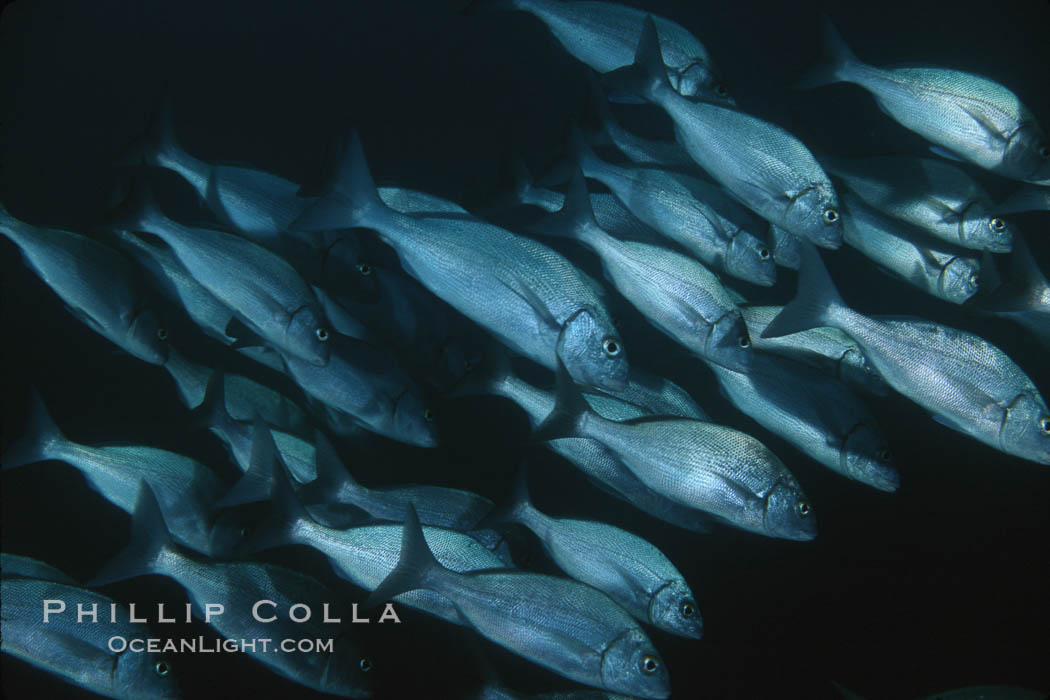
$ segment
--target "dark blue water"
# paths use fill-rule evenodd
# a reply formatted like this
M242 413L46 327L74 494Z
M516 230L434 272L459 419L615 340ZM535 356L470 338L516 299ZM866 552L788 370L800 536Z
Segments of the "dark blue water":
M869 698L909 698L964 684L1007 683L1050 690L1050 613L1046 593L1050 470L999 453L935 423L901 397L869 401L891 443L904 483L898 494L881 494L833 475L742 416L717 396L711 375L628 310L623 321L633 363L664 373L685 387L714 418L750 432L774 450L802 482L818 514L821 535L812 543L790 543L725 529L705 538L648 519L591 487L567 462L529 446L527 420L512 404L492 398L438 402L445 445L430 452L377 441L360 455L343 447L362 483L425 482L470 489L499 500L524 456L529 459L534 499L547 513L601 519L637 532L659 546L688 578L705 618L705 638L697 643L649 631L670 669L675 698L834 697L833 680ZM585 71L564 54L538 21L517 12L460 17L460 2L364 3L341 0L279 2L21 2L6 7L1 27L2 200L13 214L28 221L88 232L106 216L118 178L110 164L145 127L161 94L172 97L176 131L187 150L205 161L245 163L303 183L319 183L335 137L357 128L376 178L482 207L509 186L508 158L519 151L536 173L558 160L566 126L587 113ZM783 125L816 149L847 155L923 153L924 143L877 111L870 96L851 85L798 93L789 86L818 55L819 13L828 12L859 56L875 64L920 63L973 71L1005 83L1049 125L1050 4L1040 0L1009 2L633 2L685 25L707 45L743 109ZM219 441L188 430L185 411L166 372L123 355L68 314L6 240L0 244L3 268L4 446L22 434L29 387L37 387L68 436L86 442L127 441L179 450L233 475ZM129 518L92 491L72 467L51 461L3 474L3 550L40 558L79 578L89 577L126 542ZM467 632L405 609L402 626L360 626L361 644L373 660L381 697L451 697L474 689L481 675ZM1048 395L1050 383L1047 353L1019 328L926 297L874 270L861 256L846 250L825 256L847 302L865 313L914 314L975 332L1007 351ZM314 697L242 655L176 658L187 697ZM4 696L11 698L85 696L35 669L3 656ZM531 692L571 685L483 641L478 646L508 685ZM106 588L121 601L182 603L183 591L168 579L150 576ZM1014 217L1046 271L1050 266L1047 214ZM320 555L291 547L264 557L304 568L338 586ZM751 299L783 303L793 294L795 277L786 272L775 289L740 288ZM657 112L640 106L623 112L655 133L670 134ZM170 177L171 201L192 207L193 195ZM982 178L996 197L1012 191L1010 182ZM593 271L594 261L567 244L559 248ZM541 570L552 570L532 544L530 562ZM179 633L213 635L196 622ZM341 594L360 602L364 595L344 586Z

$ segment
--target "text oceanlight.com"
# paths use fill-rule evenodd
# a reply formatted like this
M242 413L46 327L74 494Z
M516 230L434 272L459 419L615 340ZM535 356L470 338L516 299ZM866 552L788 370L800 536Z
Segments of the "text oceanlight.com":
M135 653L234 653L239 652L250 653L265 652L302 653L332 653L334 649L334 639L288 639L276 640L269 638L245 639L217 639L201 637L186 639L133 638L129 639L121 636L113 636L108 641L108 647L111 652L119 654L128 651Z

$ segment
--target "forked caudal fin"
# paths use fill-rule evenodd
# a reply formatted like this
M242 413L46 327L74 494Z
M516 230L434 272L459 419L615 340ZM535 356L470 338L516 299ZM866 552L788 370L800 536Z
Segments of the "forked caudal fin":
M496 507L475 526L476 529L493 529L505 525L517 523L523 524L528 512L533 508L531 501L527 483L527 468L523 465L515 476L511 495L508 501Z
M339 457L333 445L320 430L316 430L314 444L315 452L316 478L302 487L299 493L300 502L309 505L336 502L349 502L356 506L356 499L346 497L361 489Z
M860 63L841 35L827 16L822 16L823 53L817 64L810 68L796 84L795 88L802 89L813 88L847 80L846 74L849 68Z
M57 457L55 447L68 441L51 417L40 395L35 388L31 388L25 434L12 445L0 458L0 468L7 470Z
M374 218L390 211L380 198L366 160L359 136L355 130L350 136L325 194L303 212L290 226L292 231L319 232L357 227L374 227Z
M836 308L845 306L828 273L815 247L810 242L802 241L800 245L800 267L797 296L771 321L761 334L761 338L773 338L828 325L830 313Z
M272 435L270 426L257 414L253 424L251 452L248 469L232 488L217 501L216 506L226 508L267 500L271 493L274 464L281 462Z
M172 540L155 495L149 485L140 479L138 494L132 516L131 532L129 544L100 570L87 584L88 587L102 586L114 582L154 573L156 558L164 547L170 545Z
M558 357L557 376L557 397L555 406L547 417L535 430L532 437L533 442L540 442L569 437L579 437L580 424L583 418L592 411L559 357Z
M365 609L372 609L404 592L427 587L430 572L445 571L444 567L436 560L426 541L414 506L410 504L407 509L403 529L399 560L395 568L377 587L368 598L365 604Z
M155 167L161 166L162 156L180 153L182 149L174 135L171 98L167 94L161 98L150 119L146 131L130 144L118 158L115 166L133 167L145 165Z
M671 90L666 68L663 62L658 33L655 21L651 15L647 15L643 25L633 64L602 74L602 81L612 89L635 94L649 101L655 101L658 92L663 89Z

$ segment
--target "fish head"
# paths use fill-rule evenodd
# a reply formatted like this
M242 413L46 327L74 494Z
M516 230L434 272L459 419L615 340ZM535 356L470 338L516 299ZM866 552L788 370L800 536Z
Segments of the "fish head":
M645 698L665 698L670 696L669 674L662 659L642 630L636 627L627 630L608 645L602 653L600 670L601 686L612 691Z
M780 478L766 496L763 523L765 532L773 536L796 541L806 541L814 539L817 533L817 525L812 506L799 485L790 478Z
M752 344L746 324L739 312L732 312L724 315L714 323L710 327L704 349L704 354L706 358L728 369L738 372L746 372L750 368L752 359Z
M784 228L791 233L801 236L822 247L833 249L841 248L843 241L843 231L841 211L835 192L829 182L808 187L792 197L785 215Z
M328 657L321 679L322 691L335 696L359 698L372 697L374 690L374 663L371 657L365 655L355 642L344 634L334 641L334 650Z
M701 639L703 630L703 624L699 608L687 584L681 580L673 580L657 591L650 601L649 612L649 619L652 624L660 628L682 636L694 639Z
M1021 393L1006 407L1005 414L1000 430L999 439L1001 449L1008 453L1045 464L1050 464L1050 410L1040 396L1033 390Z
M900 478L893 464L892 455L885 441L876 429L861 422L848 433L843 443L840 454L840 466L845 474L856 480L886 492L894 492L899 488Z
M584 307L575 313L565 323L559 336L556 351L572 378L579 383L614 392L622 391L628 386L628 369L626 349L613 324L606 314Z
M323 367L329 362L330 348L328 342L332 334L329 323L318 306L310 303L299 308L291 314L285 332L285 347L292 353L315 366Z
M431 407L426 406L418 394L412 391L405 391L395 401L393 411L393 427L394 435L401 441L421 447L436 447L438 443L438 436L436 424L436 413Z
M989 212L983 204L976 202L967 207L959 222L959 233L961 240L971 244L980 244L971 246L985 249L993 253L1009 253L1012 249L1013 232L1007 221L1001 217Z
M963 257L955 257L944 267L939 277L938 284L941 293L944 298L954 303L961 304L978 292L980 280L979 269L980 263L976 260Z
M168 332L155 313L150 309L141 309L131 320L127 328L127 333L125 339L125 348L135 356L151 364L162 365L166 363L169 355Z
M182 696L171 659L158 653L127 653L117 656L114 671L114 688L122 690L120 697L144 697L163 699L176 699Z
M837 367L837 375L845 383L852 386L859 387L877 396L888 396L889 390L884 380L878 372L870 363L860 349L856 347L851 347L846 349L840 358Z
M1025 122L1011 136L1004 150L1002 163L998 170L1008 176L1042 184L1050 184L1050 141L1040 127L1033 122Z
M734 276L762 286L772 286L776 279L776 267L772 250L763 242L752 234L741 230L731 238L725 256L725 266L728 273Z
M698 59L691 62L683 68L678 70L669 70L668 75L671 85L678 93L687 98L700 100L726 106L735 106L735 101L731 96L723 81L711 68L706 62Z

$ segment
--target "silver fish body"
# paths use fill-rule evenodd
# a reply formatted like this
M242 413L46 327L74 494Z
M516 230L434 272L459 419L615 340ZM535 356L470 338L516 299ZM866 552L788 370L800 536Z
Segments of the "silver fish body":
M967 248L998 253L1010 252L1013 234L1008 223L998 215L998 211L989 194L965 172L954 165L933 159L892 156L879 156L855 160L829 159L826 164L828 171L843 182L852 193L873 208L887 215L907 222L950 244Z
M61 298L77 317L96 332L143 361L159 365L166 361L168 352L167 335L139 285L135 266L115 250L84 236L66 231L34 226L14 218L0 205L0 233L8 237L18 246L27 262L47 285Z
M676 635L697 639L702 637L702 620L692 592L682 576L661 551L647 541L620 528L596 521L553 517L542 512L531 503L523 471L517 480L511 502L498 513L496 521L502 523L517 523L531 530L539 539L548 555L570 577L601 590L636 618Z
M102 595L85 589L48 580L5 576L0 582L0 604L3 610L0 632L2 651L85 689L108 698L135 700L146 697L162 699L182 697L171 660L156 652L124 653L112 651L108 644L112 637L122 637L126 640L151 638L155 636L144 624L127 622L131 613L127 608ZM57 601L65 603L66 612L51 615L46 625L42 623L43 601ZM95 609L100 616L100 622L94 623L88 619L78 624L75 611L78 604L88 611ZM115 607L116 623L108 622L111 605Z
M625 387L628 369L626 351L598 294L567 260L544 245L473 218L413 216L399 213L385 205L376 193L359 141L356 136L331 192L303 215L297 226L314 229L331 229L355 225L373 228L396 250L404 269L430 291L485 328L514 350L552 369L559 357L580 382L614 390Z
M746 321L755 350L776 354L814 366L839 379L849 386L883 397L889 393L889 387L867 359L863 350L856 342L840 330L832 328L816 328L780 337L764 337L764 331L784 307L778 306L754 306L742 305L740 309Z
M841 205L847 217L844 224L844 238L845 242L888 271L926 293L955 304L962 304L978 292L980 281L981 261L963 249L932 240L910 224L889 217L868 206L859 198L847 192L841 195Z
M539 18L571 55L601 74L631 63L639 34L646 16L645 11L615 3L581 0L562 2L554 0L511 0L512 5ZM728 104L733 104L705 48L690 32L671 20L658 16L655 20L660 38L660 50L668 81L683 96L717 101Z
M1032 114L1008 88L987 78L959 71L934 67L879 68L859 61L830 22L826 18L824 24L826 60L803 79L803 86L812 87L838 82L849 82L861 86L873 95L881 109L900 124L960 158L1007 177L1050 185L1050 145L1045 134Z
M681 182L677 174L654 168L624 168L599 159L589 148L577 140L578 150L577 161L585 175L604 183L638 219L681 245L703 263L731 275L759 285L770 286L775 282L775 266L768 248L751 234L734 226L727 230L725 221L714 208L695 196L691 190Z
M861 346L869 362L890 386L930 412L940 422L1008 454L1050 465L1050 410L1031 380L1003 351L976 335L921 319L870 318L851 309L841 300L816 251L805 248L798 297L768 325L763 334L774 336L819 326L829 326L845 332Z
M737 373L709 363L723 393L738 409L818 462L844 476L884 491L895 491L899 485L899 477L893 466L889 449L875 420L865 406L837 380L807 365L777 356L757 353L748 372Z
M1050 283L1022 237L1016 239L1014 250L1011 255L1012 272L1010 281L994 294L979 310L1009 320L1024 327L1046 347L1050 350Z
M50 565L34 559L4 552L0 554L0 578L14 578L12 577L39 579L70 585L76 585L76 581L65 573Z
M660 68L655 24L647 18L639 41L634 64L606 75L607 82L630 91L663 108L675 124L676 138L697 164L754 212L792 233L825 247L836 248L841 245L841 225L834 188L813 156L801 142L780 127L731 108L705 102L691 102L672 90Z

